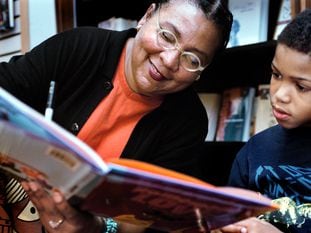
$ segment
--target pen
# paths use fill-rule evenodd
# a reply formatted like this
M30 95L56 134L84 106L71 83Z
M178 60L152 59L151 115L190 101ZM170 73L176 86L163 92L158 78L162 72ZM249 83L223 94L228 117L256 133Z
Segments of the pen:
M55 88L55 81L52 80L50 83L48 95L47 103L45 111L45 118L49 120L52 120L53 114L53 109L52 107L54 94Z

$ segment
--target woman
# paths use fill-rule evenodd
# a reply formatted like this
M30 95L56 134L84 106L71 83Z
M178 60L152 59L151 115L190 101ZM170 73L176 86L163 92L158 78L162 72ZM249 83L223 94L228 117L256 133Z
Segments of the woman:
M211 63L214 56L226 46L231 28L232 16L221 0L189 0L168 0L158 4L151 4L135 29L119 32L93 28L79 28L59 34L47 40L24 56L13 60L8 64L0 64L0 85L38 111L44 112L49 83L54 79L56 86L53 120L72 132L92 147L106 160L118 157L130 158L145 161L192 175L196 157L192 155L205 138L208 124L205 111L197 95L191 88L191 84L200 77L201 72ZM98 232L106 225L95 217L77 212L61 199L59 204L61 195L56 194L56 204L50 199L38 185L25 183L24 187L40 213L41 221L49 232Z

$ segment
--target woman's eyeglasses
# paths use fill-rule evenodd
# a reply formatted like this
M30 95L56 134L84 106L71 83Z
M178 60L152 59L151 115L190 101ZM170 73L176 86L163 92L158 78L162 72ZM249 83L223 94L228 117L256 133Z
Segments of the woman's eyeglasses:
M192 72L202 71L207 67L205 66L201 66L201 62L198 56L195 54L191 52L185 51L180 47L179 43L175 34L170 31L166 29L161 28L159 21L160 16L160 6L158 10L157 21L157 41L158 45L167 50L171 50L176 49L180 52L180 59L179 61L182 67L186 70Z

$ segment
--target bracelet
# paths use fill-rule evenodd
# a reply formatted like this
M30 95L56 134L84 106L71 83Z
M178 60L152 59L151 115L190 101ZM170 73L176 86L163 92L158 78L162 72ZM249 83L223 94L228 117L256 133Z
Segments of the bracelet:
M115 221L111 218L103 218L104 224L105 222L104 226L105 225L103 229L102 233L117 233L118 227L118 225L116 221Z

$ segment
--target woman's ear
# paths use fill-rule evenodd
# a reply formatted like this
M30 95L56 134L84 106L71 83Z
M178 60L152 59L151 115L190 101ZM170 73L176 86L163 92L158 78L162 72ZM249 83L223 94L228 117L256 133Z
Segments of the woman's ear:
M140 25L140 27L150 19L154 13L156 8L156 4L154 3L152 3L148 8L145 13L143 17L138 21L138 25Z

